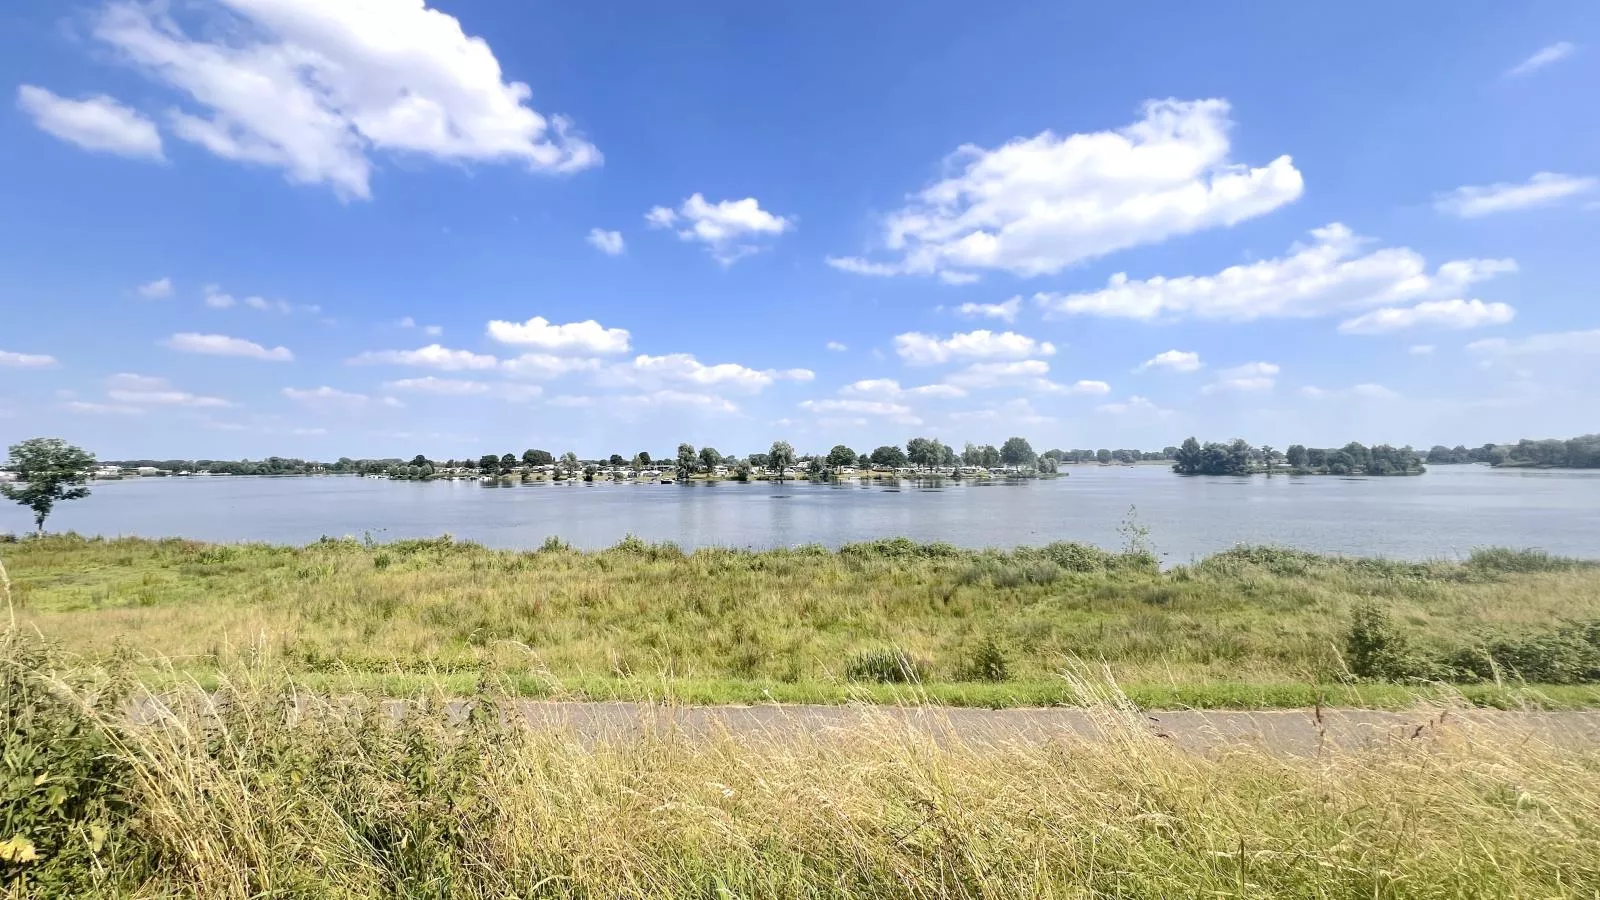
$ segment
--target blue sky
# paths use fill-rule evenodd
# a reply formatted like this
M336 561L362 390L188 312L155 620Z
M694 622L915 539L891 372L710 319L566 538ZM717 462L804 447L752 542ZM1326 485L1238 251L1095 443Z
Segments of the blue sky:
M1021 433L1038 447L1162 447L1190 434L1267 443L1476 443L1591 432L1600 416L1600 258L1600 120L1588 114L1600 76L1600 8L1592 4L1359 4L1262 10L1173 4L1158 16L1055 4L706 5L691 12L661 4L240 0L58 4L35 0L0 11L0 76L13 98L0 119L0 441L59 434L109 457L464 456L534 447L590 455L668 450L681 440L743 454L787 438L802 452L903 442L913 434L994 443Z

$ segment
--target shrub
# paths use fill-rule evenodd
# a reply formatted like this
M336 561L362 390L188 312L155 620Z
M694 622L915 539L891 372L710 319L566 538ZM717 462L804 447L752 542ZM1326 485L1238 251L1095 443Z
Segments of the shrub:
M1005 682L1012 678L1012 670L1009 657L1004 648L993 635L987 637L970 653L961 670L960 675L961 680L970 681Z
M1579 684L1600 683L1600 619L1586 622L1567 623L1555 628L1535 633L1495 636L1476 646L1458 649L1445 658L1452 678L1459 680L1489 680L1499 677L1510 677L1532 682L1551 684Z
M846 678L851 681L886 683L920 683L928 680L930 667L928 663L894 647L860 653L847 662L844 672Z
M1415 668L1408 664L1408 646L1403 634L1394 626L1385 610L1372 601L1365 601L1356 605L1352 612L1352 621L1344 637L1345 661L1351 673L1358 678L1393 680L1410 676Z
M968 555L972 552L945 542L919 543L903 537L846 544L840 547L839 552L841 556L859 558L911 559L916 558L929 559L957 558Z
M558 553L569 552L574 549L571 544L567 542L555 535L550 535L543 541L538 549L538 552L545 553Z
M132 770L95 719L95 714L121 715L122 694L69 672L55 649L13 627L0 636L0 883L25 896L79 896L93 888L107 871L126 876L128 864L118 853L129 842ZM86 696L94 706L86 708L74 695ZM66 671L59 685L51 676Z
M1588 561L1554 555L1541 550L1490 547L1472 550L1465 565L1470 569L1485 573L1514 573L1521 574L1564 571L1595 565Z

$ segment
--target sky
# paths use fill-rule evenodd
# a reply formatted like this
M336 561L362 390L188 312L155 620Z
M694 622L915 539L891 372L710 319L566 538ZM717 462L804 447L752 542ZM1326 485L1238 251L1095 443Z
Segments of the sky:
M1190 435L1284 445L1484 443L1595 432L1600 415L1600 119L1600 5L1585 2L1244 5L1169 4L1137 10L1061 3L708 4L496 2L489 0L190 0L69 3L22 0L0 15L0 315L0 443L58 435L109 458L464 457L534 448L590 456L670 451L681 441L744 455L784 438L803 453L935 437L956 445L1026 436L1036 448L1165 447Z

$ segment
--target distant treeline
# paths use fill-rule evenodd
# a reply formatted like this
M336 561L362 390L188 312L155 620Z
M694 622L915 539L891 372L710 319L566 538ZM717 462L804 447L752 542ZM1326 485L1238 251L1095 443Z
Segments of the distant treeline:
M1264 473L1269 475L1281 470L1291 474L1394 476L1419 475L1425 472L1421 456L1410 446L1397 448L1384 444L1369 447L1358 442L1351 442L1339 448L1311 448L1296 444L1281 452L1268 445L1254 447L1240 439L1227 443L1209 442L1203 445L1192 435L1175 451L1173 471L1185 475L1246 475Z
M1486 444L1478 448L1434 446L1428 452L1426 461L1430 464L1456 464L1483 463L1503 467L1569 468L1600 468L1600 434L1589 434L1567 439L1521 440L1515 444Z

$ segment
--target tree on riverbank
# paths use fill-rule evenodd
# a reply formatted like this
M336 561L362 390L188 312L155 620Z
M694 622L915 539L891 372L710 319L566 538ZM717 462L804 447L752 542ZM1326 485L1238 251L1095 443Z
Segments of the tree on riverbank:
M785 476L786 470L794 465L795 459L795 453L791 444L786 441L775 441L771 446L768 455L767 467L775 471L780 481Z
M1294 474L1311 474L1389 476L1419 475L1424 472L1421 457L1409 446L1398 448L1384 444L1369 447L1358 442L1351 442L1337 449L1308 448L1299 444L1291 445L1282 457ZM1202 445L1192 435L1176 450L1173 472L1186 475L1246 475L1264 472L1270 475L1280 455L1269 446L1255 448L1239 438L1226 444L1211 442Z
M96 461L93 454L57 438L36 438L23 441L10 447L7 468L17 473L20 484L0 484L0 495L32 510L38 533L42 534L46 520L56 502L84 498L90 493L85 484Z

